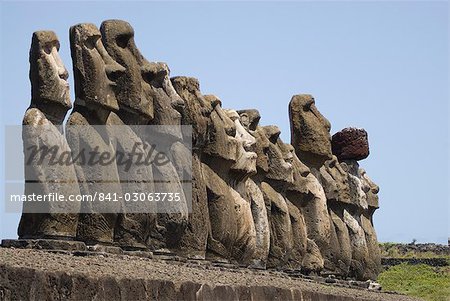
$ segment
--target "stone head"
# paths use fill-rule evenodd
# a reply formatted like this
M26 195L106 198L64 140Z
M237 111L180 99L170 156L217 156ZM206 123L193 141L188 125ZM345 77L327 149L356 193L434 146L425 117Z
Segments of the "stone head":
M249 131L256 131L256 129L259 123L261 117L259 111L255 109L247 109L245 110L241 110L237 111L240 117L240 121L243 126Z
M320 170L321 179L327 199L342 203L351 203L350 190L347 171L343 167L338 161L337 157L333 155L331 160L326 161L323 166Z
M30 65L30 78L32 90L32 104L38 105L43 104L61 107L64 113L72 107L70 100L68 77L68 73L58 53L60 46L59 40L53 31L37 31L33 33L29 59Z
M286 192L288 197L293 203L298 204L303 204L310 199L309 194L308 185L306 184L307 180L307 176L310 175L310 169L302 162L298 158L292 145L285 143L278 137L277 144L282 152L284 158L286 162L292 165L293 177L293 181L287 185Z
M146 83L143 79L151 75L145 73L152 69L148 66L149 62L142 56L135 43L134 38L134 30L128 22L120 20L106 20L101 25L100 29L102 36L102 41L109 55L119 64L126 69L116 80L117 88L116 96L120 110L125 110L148 120L153 119L153 99L146 93L145 88Z
M285 160L285 156L277 143L281 132L277 126L264 126L265 135L269 141L269 145L267 155L269 163L269 168L266 174L267 178L278 183L282 183L283 185L293 183L293 170L292 165Z
M291 164L293 168L295 175L296 173L298 177L306 177L309 173L310 175L310 169L302 162L300 160L296 154L295 151L294 147L290 144L285 143L280 139L282 138L278 138L277 143L283 154L285 161Z
M366 193L368 206L373 208L375 209L379 208L379 199L378 194L379 190L379 186L374 183L368 176L365 170L361 168L360 167L359 172L363 185L363 191Z
M199 81L195 78L189 77L175 77L170 80L176 92L185 103L180 111L182 118L182 124L187 125L192 125L193 135L193 146L197 148L201 148L205 146L208 140L208 131L211 113L213 109L211 101L209 101L201 94Z
M258 175L265 175L269 170L269 159L267 155L269 150L270 142L263 127L259 126L260 116L259 112L254 109L249 109L247 110L241 110L237 111L240 117L241 123L248 132L255 137L256 142L253 148L254 151L257 155L256 163L257 171Z
M166 136L171 136L175 139L181 139L181 127L177 127L182 125L181 114L179 111L184 106L184 102L175 91L172 86L170 79L170 70L167 64L160 62L150 62L146 67L144 80L148 83L151 90L149 91L152 95L154 108L154 117L150 124L157 125L170 125L171 127L166 127ZM170 86L170 90L166 89Z
M210 104L213 109L210 115L210 129L208 133L208 143L205 148L204 153L211 157L219 158L227 161L233 164L235 164L237 160L237 155L239 143L236 138L236 125L228 116L222 108L220 99L213 95L206 95L205 98Z
M316 108L314 99L311 95L303 94L292 96L289 106L289 112L291 127L291 143L294 147L300 159L310 167L320 167L326 160L331 159L332 152L331 149L331 139L330 132L331 126L328 120Z
M94 109L100 108L107 111L116 111L119 109L117 100L115 94L116 81L125 71L126 69L113 60L104 47L101 38L100 30L93 24L87 23L83 23L70 27L70 39L71 53L73 64L75 84L76 103Z
M246 177L256 174L256 160L257 156L255 152L252 151L254 146L257 140L244 128L240 122L239 115L235 110L225 110L228 116L234 123L236 128L236 132L235 137L238 142L237 157L236 162L231 168L232 172L238 175L239 179L241 180Z

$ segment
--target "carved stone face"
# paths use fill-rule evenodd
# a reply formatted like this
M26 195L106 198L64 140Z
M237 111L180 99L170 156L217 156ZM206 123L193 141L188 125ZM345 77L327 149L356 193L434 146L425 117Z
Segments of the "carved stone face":
M260 116L259 111L254 109L249 109L245 110L241 110L237 111L239 115L241 124L249 133L255 137L256 142L253 147L253 151L257 154L256 162L256 166L259 174L264 174L268 172L269 168L269 159L267 155L269 150L270 142L267 137L265 131L263 127L259 126Z
M340 163L340 167L341 166L343 170L347 172L351 200L353 205L355 205L358 210L367 210L368 208L367 196L364 190L364 186L363 180L360 175L359 166L358 162L355 160L347 160Z
M134 30L128 22L117 20L108 20L103 22L100 28L103 43L110 56L119 64L125 67L125 71L121 76L117 78L117 92L116 96L121 110L127 110L140 115L149 120L153 119L153 100L144 89L143 85L146 85L143 78L148 75L144 72L149 71L148 62L141 54L135 44L134 37Z
M322 181L326 195L328 200L332 200L337 201L343 203L351 203L350 189L348 179L348 174L342 167L335 156L333 156L332 159L325 162L323 167L321 167L320 172Z
M210 116L213 109L211 102L207 100L207 97L203 96L200 91L200 85L197 79L190 77L173 77L171 82L176 92L183 100L184 104L181 110L182 120L182 124L188 125L192 125L193 133L193 146L197 148L201 148L206 145L208 138L208 127L210 120Z
M361 168L359 170L360 175L363 185L363 190L366 194L367 198L368 207L379 208L379 199L378 194L379 190L379 186L374 183L368 176L365 170Z
M71 52L73 63L75 82L76 101L81 105L97 107L100 106L107 110L117 111L119 108L115 93L116 80L125 72L125 68L120 65L112 59L105 49L101 40L101 35L95 24L83 23L70 27L70 36Z
M291 143L296 150L298 157L309 166L320 167L326 160L331 159L332 154L331 147L331 139L330 132L331 126L329 122L316 108L314 98L310 95L303 94L293 96L289 105L289 111L291 126Z
M256 160L257 156L255 152L251 151L257 140L251 135L250 135L240 122L239 115L235 110L226 110L228 117L234 122L236 129L236 133L235 137L238 141L237 158L236 163L230 168L235 172L241 175L246 176L250 176L256 174Z
M259 111L255 109L248 109L246 110L241 110L237 111L240 117L241 124L249 131L255 131L259 123L261 117Z
M239 143L235 137L236 135L236 127L234 122L228 117L226 113L221 107L221 103L219 99L211 95L207 95L207 99L211 104L213 108L210 117L211 128L209 132L209 142L205 149L205 153L211 156L220 158L236 163Z
M170 125L170 127L161 127L161 131L170 139L178 140L182 138L181 127L182 122L180 113L177 109L181 111L180 107L184 106L184 102L175 91L170 81L170 71L168 65L162 62L152 62L147 65L143 71L145 80L148 84L149 89L148 92L153 99L154 111L154 118L150 123L154 125Z
M263 126L266 136L270 143L269 144L267 155L269 160L269 169L266 175L267 178L273 180L280 182L287 183L293 183L293 169L291 164L285 161L283 153L277 144L279 138L280 132L279 128L275 126Z
M309 168L298 158L292 145L285 143L279 137L277 143L277 144L281 151L286 162L292 165L293 175L293 180L292 184L288 186L287 190L296 193L304 193L307 189L305 185L305 180L307 176L311 173Z
M59 40L54 32L50 31L38 31L33 34L30 52L30 78L32 89L32 103L44 102L52 104L58 104L69 110L71 106L69 90L68 73L58 53L60 46Z

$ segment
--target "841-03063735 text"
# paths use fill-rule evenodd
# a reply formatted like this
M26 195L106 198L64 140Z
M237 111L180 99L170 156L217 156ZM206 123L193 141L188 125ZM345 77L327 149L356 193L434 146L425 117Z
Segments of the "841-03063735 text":
M66 195L56 192L52 192L47 194L38 194L34 193L25 195L26 194L18 194L10 195L10 202L67 202L65 201L73 202L75 201L80 202L92 202L96 201L105 202L116 202L120 201L131 202L179 202L181 198L180 192L143 192L125 193L121 194L117 193L98 193L90 194Z

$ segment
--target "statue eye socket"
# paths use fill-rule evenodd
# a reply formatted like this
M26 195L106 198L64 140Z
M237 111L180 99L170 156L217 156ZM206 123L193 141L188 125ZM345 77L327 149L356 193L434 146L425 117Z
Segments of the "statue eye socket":
M131 37L128 35L120 35L116 38L116 42L119 47L123 48L127 48L129 41Z
M226 126L225 131L228 136L235 137L236 133L236 128L234 127L227 127Z
M52 51L53 46L51 44L47 44L43 46L43 49L46 54L50 55Z
M304 104L303 109L304 111L308 111L310 110L313 103L313 101L308 101L308 102Z
M91 50L94 49L99 38L98 36L91 36L87 38L84 42L84 44L87 48Z

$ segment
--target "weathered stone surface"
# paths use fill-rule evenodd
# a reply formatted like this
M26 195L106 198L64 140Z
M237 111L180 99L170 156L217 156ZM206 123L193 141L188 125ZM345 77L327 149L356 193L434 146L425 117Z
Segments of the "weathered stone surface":
M305 178L305 182L312 196L312 199L306 203L302 210L304 214L306 225L307 225L308 237L314 241L321 251L323 250L327 250L330 240L331 235L331 231L325 194L322 187L316 178L311 173Z
M3 260L0 266L0 295L3 300L39 300L51 298L69 300L114 300L122 298L134 300L304 300L360 301L364 300L377 301L407 301L416 299L402 295L371 291L358 288L338 287L271 274L266 272L233 270L215 268L209 269L199 266L179 266L159 261L119 255L104 258L98 257L78 257L27 250L0 249L0 256Z
M286 201L282 195L272 188L272 186L265 182L261 182L261 190L264 196L265 202L268 206L268 211L270 210L269 216L270 232L270 247L267 267L287 267L289 256L292 251L293 245L293 240L291 222Z
M265 140L261 141L267 146L261 155L267 156L268 167L268 171L264 173L264 177L259 184L261 188L267 208L269 225L270 225L270 245L268 261L268 267L288 267L292 256L294 246L297 247L302 244L294 245L294 240L290 214L288 205L288 201L284 195L285 189L293 183L293 172L292 165L285 161L285 157L278 144L280 132L279 128L275 126L264 126L263 129L265 136ZM297 221L301 218L293 212ZM297 255L303 251L299 250L296 254ZM295 258L297 262L301 259ZM302 235L296 232L297 236Z
M47 104L50 108L55 107L58 103L63 111L65 107L64 115L71 107L68 79L68 73L59 55L60 43L55 33L51 31L38 31L33 33L29 59L30 65L30 79L32 90L32 99L31 103L41 106ZM59 118L61 116L54 116Z
M121 73L125 72L125 68L116 62L110 57L102 43L100 32L94 24L87 23L83 23L70 27L70 43L74 74L76 100L74 105L81 105L94 110L93 108L103 107L106 115L101 119L106 119L110 111L116 111L119 109L114 89L115 81Z
M357 279L367 279L366 272L366 268L368 264L369 256L365 234L363 229L356 218L352 215L346 210L344 210L343 219L349 230L349 234L352 248L352 259L350 267L350 276L354 277Z
M240 116L240 120L243 126L249 130L250 131L254 131L257 129L261 117L259 111L255 109L248 109L246 110L239 110L237 111Z
M256 232L255 241L256 239L256 246L253 265L254 267L265 268L267 264L267 259L269 254L270 242L270 230L267 210L265 205L264 196L259 186L255 183L253 179L248 179L245 184L246 185L245 189L248 194L248 198L251 202L251 210Z
M134 30L128 22L120 20L109 20L102 22L100 29L102 36L102 41L109 55L119 64L126 69L116 80L117 88L116 95L122 115L128 111L133 112L131 120L142 118L142 124L147 124L149 120L153 119L153 99L146 89L147 84L143 79L151 76L149 63L142 55L135 44L134 37Z
M208 209L206 185L201 164L201 160L203 149L208 141L208 133L209 117L213 108L205 99L200 90L200 86L198 80L194 78L182 77L171 78L172 84L177 94L184 100L184 107L180 110L183 125L192 125L192 143L193 148L192 153L192 211L189 215L188 223L179 241L178 248L178 253L191 258L205 259L208 234L210 231L210 222ZM178 170L184 171L185 165L184 160L178 160L178 158L174 158L174 163ZM191 154L186 154L187 157Z
M256 153L249 151L256 143L256 139L249 133L245 129L240 122L238 113L233 110L226 110L227 115L231 120L234 124L236 133L235 136L238 142L236 161L231 167L231 172L233 177L237 180L244 183L247 178L256 173Z
M367 197L367 201L368 205L371 210L375 210L379 208L379 197L378 199L379 186L374 183L369 177L364 169L360 168L359 171L360 177L362 181L363 185L363 189L365 192Z
M346 203L351 204L351 196L349 182L347 173L342 167L335 156L330 160L326 161L324 165L320 169L320 180L324 188L325 193L328 201L331 202Z
M299 158L310 167L313 166L320 167L326 160L331 159L331 139L330 132L331 126L328 120L316 109L314 98L310 95L306 94L294 95L289 104L289 116L291 124L291 143L294 147Z
M76 251L82 251L86 250L86 246L83 242L66 240L50 239L6 239L1 241L1 247L8 248L32 249L53 250Z
M330 216L333 223L334 228L339 245L339 247L336 253L336 259L335 263L337 272L344 276L348 275L352 257L352 253L351 242L348 228L347 227L343 220L343 210L334 206L330 206Z
M76 97L75 106L66 124L66 136L73 153L78 154L84 149L114 154L115 150L112 146L110 133L101 133L94 125L105 125L110 124L109 117L112 111L118 110L118 105L114 90L115 84L114 79L126 70L109 56L102 43L100 32L93 24L84 23L70 27L70 41L74 72ZM77 239L90 243L112 243L117 219L117 213L97 213L100 212L119 212L111 207L107 210L101 210L101 206L121 206L120 203L113 205L109 203L105 205L100 202L83 202L84 212L96 212L80 214L77 232ZM114 163L103 166L87 164L75 164L76 171L81 193L85 195L93 195L97 193L116 193L121 196L121 186L117 167Z
M354 128L346 128L332 135L332 152L340 161L345 160L361 160L367 158L369 154L368 134L364 129Z
M365 215L361 215L361 225L364 231L366 239L366 243L368 250L369 256L368 261L368 265L365 269L365 274L366 278L370 279L375 280L380 272L382 271L381 260L381 254L378 242L376 233L372 223Z
M324 266L324 261L320 250L317 245L313 240L309 239L307 241L307 250L302 262L302 266L304 270L308 273L315 272L313 273L318 273L323 270Z
M71 151L62 131L62 124L67 112L71 107L68 79L68 73L58 54L59 42L54 32L48 31L38 31L33 34L30 56L30 78L32 89L32 97L31 104L25 113L23 121L22 135L24 152L25 182L25 195L44 195L50 192L57 192L66 197L80 194L73 164L51 164L52 157L58 158ZM47 238L70 239L75 238L78 220L79 203L57 202L42 202L38 203L27 202L23 203L23 211L18 230L19 238ZM34 150L40 150L45 148L56 149L56 153L49 152L44 155L33 155Z
M292 252L289 260L289 264L290 268L301 269L303 260L307 252L307 230L306 225L303 214L300 209L287 200L288 209L290 218L292 232L293 242Z
M135 164L138 156L145 158L149 156L148 149L144 149L144 144L141 138L143 135L141 127L132 127L128 126L123 122L127 119L119 117L123 109L119 103L120 110L118 115L111 113L109 120L111 125L116 125L111 128L111 138L114 149L135 161L130 165L121 164L117 164L118 174L121 186L121 193L130 195L155 192L152 166L147 164ZM155 235L156 227L156 204L152 202L140 202L132 204L133 208L128 208L124 206L125 213L119 214L117 224L114 231L114 241L125 249L142 249L153 248L150 244L151 236ZM135 121L143 120L143 117L136 113ZM134 212L133 214L126 211L128 209Z
M170 162L162 165L153 164L153 175L155 180L155 191L163 193L177 193L180 197L180 202L157 202L157 208L158 212L157 219L156 234L152 236L151 240L149 244L152 249L167 248L174 252L178 251L178 246L182 236L188 226L188 206L180 175L181 167L176 165L179 159L184 159L182 155L185 151L182 144L177 143L182 140L183 136L181 127L182 123L181 114L177 109L182 109L184 105L184 101L177 93L173 87L170 78L170 70L166 63L158 62L146 63L145 59L141 58L141 71L145 84L141 83L144 91L153 102L153 119L148 123L155 126L150 133L148 132L143 135L143 141L155 146L155 153L162 152L166 153L170 150L174 150L180 156L177 158L170 158ZM155 135L158 136L156 145L151 142L155 139Z
M168 164L148 166L133 164L125 169L120 164L98 165L76 165L70 170L51 170L53 176L70 177L76 182L74 194L115 194L149 192L170 192L180 194L180 202L146 203L140 212L160 211L156 214L126 212L118 214L125 206L120 202L107 210L114 213L98 213L102 203L83 203L81 214L34 215L34 220L25 222L25 209L20 228L29 237L74 238L87 243L88 250L77 251L80 256L109 258L112 253L142 254L148 258L148 249L153 250L157 259L188 263L186 258L213 261L212 267L226 268L238 265L260 269L271 268L363 279L375 279L380 270L380 257L372 217L378 206L378 186L374 184L357 162L368 155L367 132L357 129L345 129L330 138L330 123L319 112L311 95L302 94L293 96L289 105L292 145L282 142L278 126L260 126L260 113L254 109L234 111L222 109L222 101L215 95L202 95L198 79L187 77L170 77L169 66L163 62L148 62L135 46L133 29L129 23L119 20L108 20L102 23L101 32L92 24L78 24L70 28L71 50L74 68L76 97L74 109L66 125L66 142L61 130L65 115L70 106L66 71L58 55L59 44L53 32L38 32L33 37L33 45L30 53L32 90L32 103L24 119L24 125L49 125L51 130L24 134L24 142L58 147L74 154L83 149L100 152L149 155L145 147L136 149L135 145L152 145L160 138L155 150L168 152ZM318 295L269 287L234 287L182 281L167 283L170 298L213 299L262 299L269 296L293 299L323 298ZM109 283L113 295L119 291L122 297L136 299L145 296L158 296L162 283L154 283L156 291L143 280L117 279ZM192 151L182 142L191 138L181 125L192 125ZM42 192L64 190L53 183L41 186ZM95 125L121 125L120 131L111 127L100 130ZM155 125L155 131L137 129L139 125ZM39 170L39 183L45 183L47 175ZM38 244L21 242L25 247L38 248ZM192 194L192 206L186 200ZM185 185L192 178L192 188ZM83 131L74 129L78 126L83 126ZM39 298L51 292L45 290ZM97 297L112 296L106 293Z
M174 142L182 138L181 123L182 125L180 110L182 110L184 103L183 99L178 95L173 86L170 79L170 70L167 64L162 62L152 62L148 65L148 70L144 69L143 72L150 75L144 77L144 78L150 86L150 94L153 99L154 113L154 117L150 123L153 125L170 125L170 127L161 127L160 130L166 135L166 139L171 140Z
M116 97L118 101L119 110L116 116L113 112L110 116L110 123L118 127L112 127L112 137L114 148L133 160L135 160L140 156L145 158L149 155L141 138L144 136L143 129L138 125L146 125L153 117L153 100L148 93L148 85L143 78L148 75L144 72L150 68L145 66L149 64L140 53L134 42L134 31L129 23L119 20L109 20L103 22L101 26L102 40L108 53L117 63L123 66L125 70L116 80ZM114 241L126 249L145 249L151 247L151 237L156 235L156 204L149 202L134 204L133 212L140 212L119 214L118 223L114 232ZM138 164L134 162L129 165L118 164L118 171L121 182L122 193L126 194L155 192L152 166L147 164Z
M214 134L211 140L212 146L205 153L203 158L206 164L204 169L208 192L208 201L212 234L207 245L213 253L217 253L216 249L224 247L228 249L229 258L243 264L249 265L255 262L256 240L256 232L251 211L251 201L247 198L245 182L256 169L256 154L245 150L243 145L252 145L255 141L252 136L248 134L239 122L238 113L224 110L220 107L220 102L215 96L208 96L207 99L214 108L210 116ZM228 229L230 225L226 220L230 220L237 226L232 232ZM225 238L219 232L230 232ZM227 210L222 210L223 206L231 208ZM223 182L223 188L217 185Z

